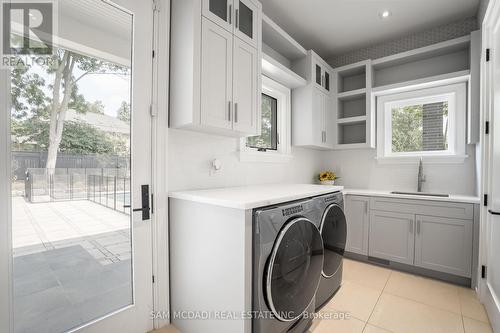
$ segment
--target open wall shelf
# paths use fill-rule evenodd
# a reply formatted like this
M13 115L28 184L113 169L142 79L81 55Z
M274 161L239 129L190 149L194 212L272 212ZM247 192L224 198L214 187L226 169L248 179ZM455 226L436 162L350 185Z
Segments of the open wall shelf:
M336 70L337 76L337 84L338 90L337 89L338 94L367 88L366 79L367 75L367 62L363 61L355 64L342 67Z
M374 148L374 143L373 136L371 132L373 119L370 106L371 102L372 75L371 61L367 60L334 69L337 80L337 89L334 97L335 103L335 127L337 131L336 136L335 149L341 149L368 148Z
M338 124L337 128L338 132L338 136L337 140L339 145L365 144L366 144L366 121L358 121L351 123L342 123Z
M377 87L389 85L431 77L470 69L470 36L462 37L390 56L378 59L372 61L373 79L373 87Z

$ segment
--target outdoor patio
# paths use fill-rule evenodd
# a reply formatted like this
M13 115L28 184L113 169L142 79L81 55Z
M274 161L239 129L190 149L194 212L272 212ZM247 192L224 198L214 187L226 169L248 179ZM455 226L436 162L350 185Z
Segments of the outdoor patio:
M19 318L15 329L16 333L36 331L40 333L56 333L71 327L75 327L132 303L132 294L131 281L132 277L131 262L130 216L88 200L41 203L28 203L21 197L13 197L14 316Z

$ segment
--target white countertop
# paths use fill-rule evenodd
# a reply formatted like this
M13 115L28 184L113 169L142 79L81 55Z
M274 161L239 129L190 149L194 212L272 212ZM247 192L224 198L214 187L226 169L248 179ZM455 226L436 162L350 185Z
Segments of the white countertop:
M283 202L287 202L309 197L336 192L344 190L342 186L329 186L305 184L273 184L269 185L261 185L223 188L183 191L176 191L169 194L171 198L186 200L226 207L240 209L252 209L271 205Z
M389 191L376 190L360 189L344 189L342 193L349 195L374 196L384 197L399 198L409 199L424 200L437 201L454 202L476 204L480 204L480 198L475 196L455 195L450 194L450 197L442 197L426 196L414 195L394 194Z

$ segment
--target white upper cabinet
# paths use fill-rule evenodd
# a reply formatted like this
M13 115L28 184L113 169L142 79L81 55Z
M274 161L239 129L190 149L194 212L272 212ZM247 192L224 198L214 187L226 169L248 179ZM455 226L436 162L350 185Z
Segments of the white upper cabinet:
M234 16L235 18L234 26L235 30L235 35L244 41L255 47L257 47L259 40L258 35L260 18L259 11L259 7L253 2L249 0L234 0L235 14Z
M312 59L314 74L314 82L316 86L328 92L332 91L331 90L331 79L332 75L330 70L328 65L327 67L316 55L312 55Z
M233 31L233 13L234 11L233 0L203 0L203 16L204 16L228 31L232 33Z
M228 136L245 137L259 134L261 79L261 4L254 0L172 0L171 30L170 127L188 129Z
M201 87L201 124L213 128L232 129L231 113L232 111L233 57L233 38L232 34L206 18L203 18L202 27L202 44Z
M259 20L261 16L259 4L251 0L203 0L203 6L202 11L204 16L211 20L230 32L234 33L238 37L253 46L257 48L259 40Z
M309 50L306 57L293 62L292 67L297 73L307 79L307 85L293 90L292 97L292 145L320 149L324 150L333 149L335 141L334 110L334 106L331 91L335 84L332 78L333 69L316 54L313 51Z
M257 119L255 110L258 109L259 93L259 84L260 80L255 76L259 61L257 50L235 37L234 42L234 48L233 59L234 63L233 80L233 96L234 130L243 133L256 133L258 128L257 125Z
M324 150L332 149L334 140L333 123L333 108L331 96L324 91L313 84L310 84L305 87L295 89L292 94L292 145Z
M292 66L293 70L301 76L306 78L308 82L312 84L318 88L329 94L332 90L332 85L333 69L318 55L314 51L310 50L307 52L307 56L301 59L294 62Z

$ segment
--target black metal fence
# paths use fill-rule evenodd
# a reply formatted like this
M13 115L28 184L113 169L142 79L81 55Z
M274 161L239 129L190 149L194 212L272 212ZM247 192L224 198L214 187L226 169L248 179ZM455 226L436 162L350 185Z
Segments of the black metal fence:
M130 169L130 163L129 158L121 156L109 155L96 155L98 154L81 155L62 153L58 153L56 165L57 169L97 169L101 168L112 169ZM12 174L15 180L25 180L27 169L38 169L45 168L47 160L47 152L12 151Z
M120 212L126 213L130 213L130 209L124 207L130 205L130 169L114 168L58 168L50 170L43 168L29 168L26 173L25 186L25 197L27 201L34 203L75 200L89 200Z

